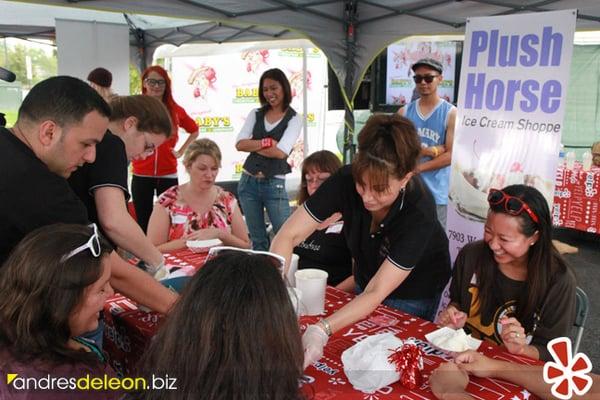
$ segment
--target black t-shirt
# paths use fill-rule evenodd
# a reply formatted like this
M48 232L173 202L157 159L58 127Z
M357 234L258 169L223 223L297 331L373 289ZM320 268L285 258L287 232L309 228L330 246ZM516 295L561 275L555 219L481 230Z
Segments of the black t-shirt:
M68 179L69 184L74 191L84 204L88 212L89 218L92 222L99 223L96 206L94 198L94 190L103 187L109 186L118 188L123 190L125 201L129 199L127 176L127 156L124 142L117 136L107 131L102 140L96 147L96 155L95 162L91 164L86 164L75 171Z
M437 219L435 205L432 195L418 176L412 178L405 190L401 192L382 221L377 232L370 233L371 214L363 205L362 199L356 190L350 166L345 166L321 185L317 191L304 204L305 209L317 221L321 222L336 212L341 212L345 227L345 237L356 264L354 273L357 284L364 288L386 259L397 267L411 272L401 285L390 294L389 298L412 299L424 299L436 297L442 291L450 276L450 261L447 238Z
M476 241L465 245L456 258L450 290L450 298L453 305L469 315L465 326L474 337L490 340L498 344L501 344L501 326L499 322L503 316L511 316L515 313L517 300L527 295L527 286L525 281L520 282L509 278L501 272L488 246L482 241ZM539 306L533 317L528 321L519 321L527 332L527 341L538 349L541 360L550 360L551 356L547 348L547 343L556 337L569 336L575 319L576 311L576 279L570 269L562 270L558 269L549 279L549 284L543 302ZM478 266L483 269L498 269L493 288L494 302L489 314L489 322L481 315L478 298L480 283L475 271ZM551 267L547 265L546 270L550 271Z
M66 179L50 171L44 163L20 140L5 128L0 128L0 169L2 176L0 180L0 263L4 262L10 252L23 237L37 228L54 223L71 223L88 224L87 212L83 204L70 188Z
M327 271L329 275L327 281L329 285L335 286L351 275L352 275L352 260L350 251L347 246L343 231L343 222L340 221L322 230L317 230L297 246L294 249L294 253L299 256L298 269L311 268L318 268Z

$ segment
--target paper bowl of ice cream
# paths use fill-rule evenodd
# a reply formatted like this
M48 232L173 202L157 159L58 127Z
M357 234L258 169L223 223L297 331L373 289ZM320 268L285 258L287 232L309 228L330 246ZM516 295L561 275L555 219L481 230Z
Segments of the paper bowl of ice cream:
M432 346L451 355L469 350L477 350L482 342L481 340L473 338L471 335L466 334L463 329L459 329L455 330L448 327L444 327L425 335L425 337Z
M208 252L212 246L213 247L222 245L222 241L218 239L211 239L207 240L186 240L186 246L192 251L197 253Z

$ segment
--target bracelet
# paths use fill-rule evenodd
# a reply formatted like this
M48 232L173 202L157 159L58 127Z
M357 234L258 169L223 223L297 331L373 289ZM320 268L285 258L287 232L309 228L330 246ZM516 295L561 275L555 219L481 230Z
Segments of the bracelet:
M432 146L431 148L434 154L433 158L435 158L439 155L439 151L437 147L436 146Z
M272 147L273 143L273 142L272 138L268 137L266 137L261 139L261 149L269 148Z
M325 332L328 335L326 336L331 336L332 334L332 330L330 325L327 319L323 318L319 320L319 322L322 326L323 327Z

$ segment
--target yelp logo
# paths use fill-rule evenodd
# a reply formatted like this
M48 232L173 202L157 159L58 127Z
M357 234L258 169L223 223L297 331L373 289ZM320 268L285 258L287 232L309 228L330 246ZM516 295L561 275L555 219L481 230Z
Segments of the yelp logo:
M548 344L547 347L554 361L549 361L545 363L543 371L544 382L552 385L551 390L552 395L559 399L564 400L570 399L575 394L580 396L588 392L592 384L592 379L588 374L592 368L592 364L588 356L582 353L577 353L573 357L571 339L564 337L551 340Z

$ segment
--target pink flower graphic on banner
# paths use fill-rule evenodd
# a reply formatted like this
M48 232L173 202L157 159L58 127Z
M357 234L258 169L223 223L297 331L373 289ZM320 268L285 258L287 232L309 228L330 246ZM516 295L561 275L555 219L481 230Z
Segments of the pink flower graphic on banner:
M204 99L209 89L214 89L214 84L217 79L217 77L215 69L209 66L203 65L198 68L193 69L188 79L188 84L193 87L193 94L195 98L200 97Z
M566 400L571 398L575 394L580 396L586 393L590 388L592 384L592 380L588 373L592 370L592 365L588 357L582 353L578 353L572 357L572 348L571 339L564 337L551 340L548 344L547 347L554 361L549 361L544 365L543 376L546 383L552 384L551 391L552 395L559 399Z
M244 51L241 55L242 60L246 61L246 71L250 73L258 73L260 67L264 65L268 65L269 50L267 49L260 50Z

